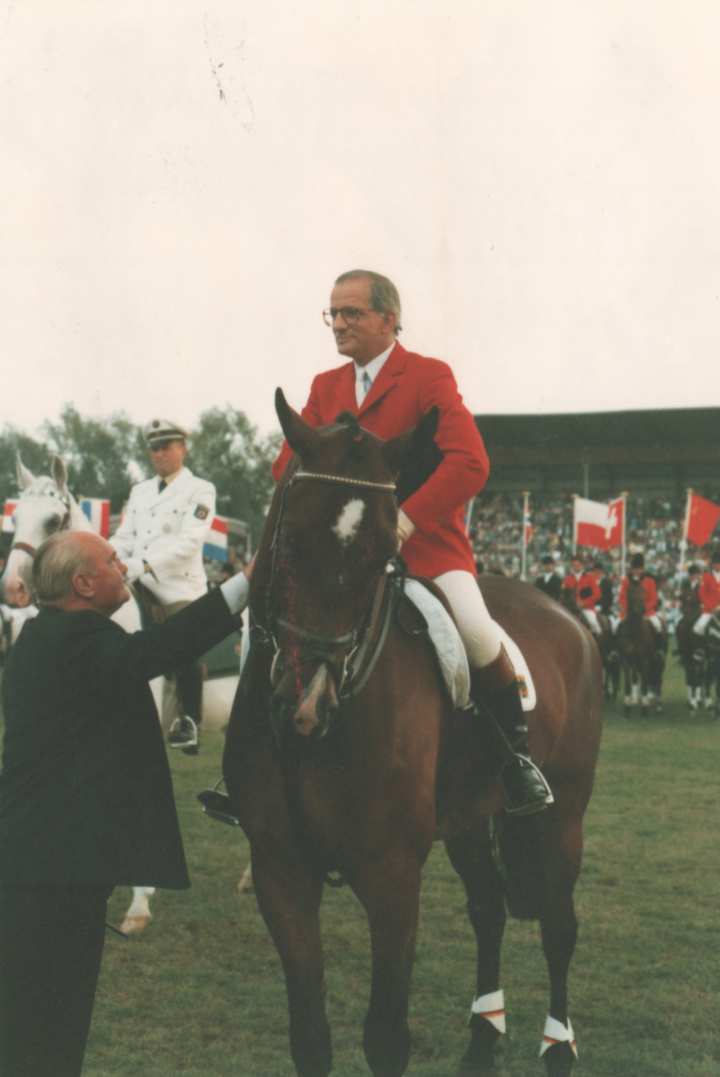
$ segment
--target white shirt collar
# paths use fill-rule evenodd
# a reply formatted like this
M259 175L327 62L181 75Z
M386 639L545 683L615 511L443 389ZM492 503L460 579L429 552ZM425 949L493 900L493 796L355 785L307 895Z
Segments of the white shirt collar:
M394 341L387 349L363 366L354 363L355 371L356 388L359 388L364 373L368 374L372 384L376 379L385 362L389 357L395 346Z

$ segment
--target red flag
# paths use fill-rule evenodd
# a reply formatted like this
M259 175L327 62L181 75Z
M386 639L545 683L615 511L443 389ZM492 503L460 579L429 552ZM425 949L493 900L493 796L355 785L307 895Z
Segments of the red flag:
M686 534L687 540L698 546L703 546L710 541L716 526L720 520L720 505L691 492L689 499L687 518L687 530Z
M533 537L535 529L532 523L531 514L528 508L524 513L523 517L524 537L524 542L526 546L530 543Z
M622 545L624 529L624 499L619 498L607 504L576 497L574 503L574 534L576 546L587 546L605 550Z
M14 516L15 508L17 504L17 500L7 499L4 504L2 523L2 533L10 533L14 532Z

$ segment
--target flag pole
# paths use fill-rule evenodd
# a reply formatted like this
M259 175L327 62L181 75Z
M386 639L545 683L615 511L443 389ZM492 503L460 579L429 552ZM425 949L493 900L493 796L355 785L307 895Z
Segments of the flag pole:
M573 526L572 549L573 558L577 551L577 547L576 538L577 534L576 513L576 501L579 495L573 493Z
M521 578L524 582L527 577L527 534L529 510L529 491L523 491L522 537L521 572Z
M682 536L680 544L680 558L679 571L681 574L684 570L687 558L688 534L689 526L690 510L693 491L691 487L687 489L686 505L683 528Z
M621 494L623 509L622 538L621 551L621 580L626 574L627 546L627 502L628 492L624 490Z

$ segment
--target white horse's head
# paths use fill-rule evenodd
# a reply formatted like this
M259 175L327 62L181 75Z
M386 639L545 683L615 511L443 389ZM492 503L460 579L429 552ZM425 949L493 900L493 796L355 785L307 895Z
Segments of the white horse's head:
M14 606L27 606L31 601L29 579L33 559L38 546L51 534L57 531L71 529L90 530L90 524L68 489L66 465L61 458L53 455L51 463L52 476L36 476L23 464L18 452L16 459L17 480L20 494L14 515L14 537L1 583L6 602Z

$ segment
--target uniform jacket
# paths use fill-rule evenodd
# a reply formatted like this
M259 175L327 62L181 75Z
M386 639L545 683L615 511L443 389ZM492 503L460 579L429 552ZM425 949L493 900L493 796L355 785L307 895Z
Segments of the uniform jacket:
M302 417L314 427L331 424L342 410L357 415L362 426L383 439L395 437L413 428L434 405L438 407L439 419L434 441L443 457L430 475L402 503L403 509L417 529L402 548L402 554L412 574L435 577L447 571L461 569L476 574L474 556L465 530L464 505L484 488L489 472L489 463L483 442L472 416L463 403L452 373L447 363L407 351L397 343L358 409L355 394L355 366L352 362L315 376ZM286 442L273 466L274 478L280 478L292 454Z
M585 572L578 576L570 572L565 578L562 585L564 590L570 590L574 592L578 608L595 611L596 603L601 599L601 592L595 576L591 573ZM583 594L589 589L589 593Z
M535 586L554 599L559 601L561 596L562 582L560 576L554 572L539 575L535 580Z
M165 748L148 680L201 654L233 630L235 622L220 591L211 592L164 623L130 635L110 619L92 611L65 612L47 607L25 626L7 661L2 688L5 724L3 766L0 776L0 881L14 883L140 885L183 888L189 885Z
M658 595L656 581L651 575L643 574L640 578L643 592L644 602L644 611L646 616L654 615L657 611L658 607ZM629 580L629 576L624 576L621 582L618 601L619 605L620 613L623 618L627 615Z
M158 477L140 482L132 488L122 523L110 541L123 561L127 562L129 579L139 578L162 604L193 600L206 592L207 582L202 559L202 548L215 514L216 493L213 484L197 477L188 468L183 468L178 476L160 493ZM142 560L147 561L155 574L142 573Z
M699 589L699 596L702 607L702 612L707 613L714 612L720 605L720 580L718 580L713 572L705 572L702 577Z

